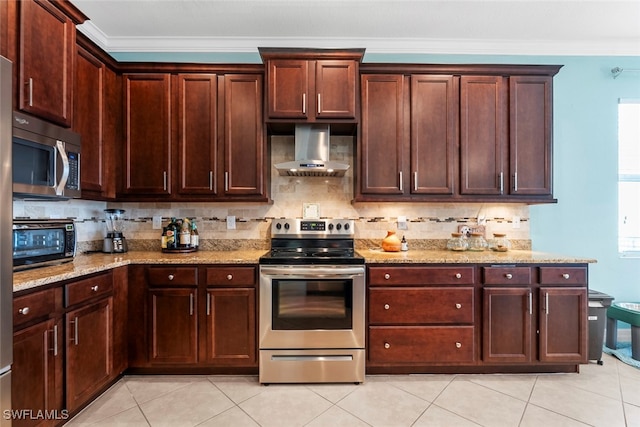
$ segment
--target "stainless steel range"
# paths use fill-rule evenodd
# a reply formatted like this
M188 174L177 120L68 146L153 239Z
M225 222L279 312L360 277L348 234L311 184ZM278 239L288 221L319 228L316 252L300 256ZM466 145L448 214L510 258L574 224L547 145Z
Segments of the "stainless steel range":
M354 251L354 221L333 219L275 219L271 228L271 251L260 259L260 303L259 336L260 360L259 383L344 382L362 383L365 379L365 272L364 259Z

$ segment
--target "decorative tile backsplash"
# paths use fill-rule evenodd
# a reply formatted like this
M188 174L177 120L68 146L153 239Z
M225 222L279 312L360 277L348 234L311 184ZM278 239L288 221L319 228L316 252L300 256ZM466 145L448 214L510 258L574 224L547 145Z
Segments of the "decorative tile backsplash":
M340 217L356 219L355 236L360 247L369 247L378 244L388 230L397 230L397 217L406 216L409 230L399 230L398 234L405 235L413 248L443 245L452 232L457 232L459 224L477 224L477 218L483 219L487 237L496 232L506 233L516 248L530 249L529 207L525 204L463 203L352 203L355 165L353 161L353 136L331 136L331 159L348 163L352 166L343 177L281 177L271 166L271 192L272 204L254 203L112 203L79 200L50 202L16 200L13 205L14 217L43 218L72 218L76 220L82 250L99 249L106 231L103 219L103 210L107 208L125 208L126 232L130 250L159 248L161 230L152 229L152 217L161 216L165 226L171 217L187 217L196 219L203 249L235 249L240 245L244 248L268 248L271 218L302 217L303 203L317 203L321 217ZM294 160L294 141L292 136L271 136L272 163ZM227 230L226 216L236 216L236 230ZM518 228L514 228L513 218L519 218Z

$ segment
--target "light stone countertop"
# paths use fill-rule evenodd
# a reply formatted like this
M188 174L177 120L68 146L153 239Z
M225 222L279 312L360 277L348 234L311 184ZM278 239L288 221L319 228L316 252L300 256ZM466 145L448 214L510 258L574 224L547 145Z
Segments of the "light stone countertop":
M16 292L111 269L132 264L258 264L260 258L267 251L250 249L234 251L201 251L190 253L169 254L150 251L133 251L122 254L108 254L98 253L77 255L73 262L15 272L13 276L13 290ZM359 249L357 252L364 257L367 264L402 263L412 264L445 263L593 263L597 260L522 250L513 250L503 253L489 251L481 252L455 252L443 250L410 250L406 252L385 252L380 249Z

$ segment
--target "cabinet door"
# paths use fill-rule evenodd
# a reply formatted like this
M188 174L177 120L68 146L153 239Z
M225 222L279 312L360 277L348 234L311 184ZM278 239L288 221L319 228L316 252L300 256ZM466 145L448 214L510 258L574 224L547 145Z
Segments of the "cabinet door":
M588 318L587 314L588 306L587 291L586 287L565 287L561 288L543 287L540 291L540 316L539 357L541 362L564 362L587 363Z
M148 294L149 299L150 350L149 361L156 364L179 363L197 363L197 335L196 288L186 289L149 289Z
M507 153L505 144L507 136L506 132L507 96L505 78L497 76L462 76L460 83L460 121L461 174L460 193L468 195L502 195L505 187L505 172Z
M68 127L71 123L73 71L73 60L75 41L75 24L47 0L42 1L20 1L20 59L19 72L20 78L19 103L20 109Z
M72 411L78 408L109 382L112 374L112 345L113 341L112 332L112 298L108 297L94 304L71 311L66 314L67 348L66 361L66 400L67 408Z
M78 46L77 50L75 72L75 85L73 129L81 135L82 140L81 173L81 185L83 197L94 198L115 198L115 135L113 119L113 86L115 86L115 73L107 68L102 62L83 48Z
M405 101L408 97L403 75L363 75L361 84L362 96L362 108L361 145L362 149L360 179L360 190L362 194L385 195L403 195L405 186L403 171L408 144L407 131L405 127Z
M178 97L177 102L178 114L178 160L179 164L178 193L183 194L217 194L218 135L217 76L213 74L201 74L197 75L178 75Z
M333 118L348 119L356 119L356 88L357 62L349 60L320 60L316 62L316 77L315 81L316 89L315 99L309 99L309 103L315 102L316 117L320 119L329 119ZM313 109L310 104L309 110Z
M264 196L266 191L264 182L265 146L263 129L262 102L263 96L261 75L230 74L224 76L224 175L223 179L225 194L231 196Z
M510 78L509 88L510 116L510 183L509 188L510 194L519 195L552 195L552 77L540 76L516 76Z
M411 194L454 194L454 162L457 158L456 151L457 121L458 104L457 99L457 79L452 76L422 75L412 75L411 81Z
M125 194L158 195L171 194L171 165L170 78L170 74L129 74L124 76L124 119L125 123L123 183L122 189Z
M206 358L209 363L214 363L218 365L233 365L256 366L256 344L255 289L251 288L221 288L213 289L209 288L207 292L206 311Z
M483 310L483 360L487 363L523 362L530 362L532 350L531 332L532 324L532 296L531 289L527 287L520 288L483 288L484 299Z
M308 117L307 106L307 97L310 96L308 88L308 83L309 63L305 60L286 60L272 60L268 61L268 74L269 78L268 87L267 102L268 116L271 118L297 118L304 119Z
M31 410L35 414L39 411L53 411L62 409L62 335L62 322L52 319L29 327L14 334L13 349L12 382L12 391L11 396L12 408L22 410ZM50 420L39 419L35 418L13 419L13 426L37 426L54 425Z

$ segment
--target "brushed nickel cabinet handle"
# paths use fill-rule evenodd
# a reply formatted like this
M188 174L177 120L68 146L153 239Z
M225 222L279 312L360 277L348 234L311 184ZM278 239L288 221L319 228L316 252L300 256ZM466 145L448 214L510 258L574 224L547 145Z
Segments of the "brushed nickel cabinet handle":
M168 280L172 281L174 279L174 275L173 274L169 274L168 276Z
M166 191L167 189L167 171L163 171L163 190Z
M504 176L502 172L500 172L499 176L500 194L503 194L504 192L504 180L503 178Z
M319 92L317 95L317 112L320 113L322 112L321 103L321 95Z
M384 276L385 281L386 280L389 280L390 278L390 274L386 273Z
M97 285L95 285L91 287L91 289L93 292L97 292L99 288L99 286Z
M384 304L384 308L385 310L389 310L390 309L390 305L388 304Z
M571 276L567 273L565 273L561 276L565 279L569 279L570 277Z
M399 188L400 192L403 192L403 173L401 170L399 173Z
M456 342L456 348L461 348L462 346L463 345L459 342Z
M28 86L29 92L29 106L33 106L33 78L29 78Z
M455 305L456 309L461 309L462 305L460 303L456 303Z
M190 305L189 310L191 317L194 313L194 298L193 293L190 293L190 299L189 303Z
M462 278L462 274L460 273L456 273L455 277L458 279Z
M532 293L530 292L528 292L528 300L529 314L532 315Z
M209 293L207 293L206 308L206 314L208 317L211 313L211 294Z
M414 191L417 192L418 190L418 172L414 172Z
M231 280L233 279L233 275L232 274L228 274L227 276L227 280Z
M209 171L209 190L211 191L213 188L213 172L211 171Z
M22 308L18 310L19 313L23 315L28 315L30 311L30 309L27 305L27 307Z
M54 335L53 340L53 352L54 356L57 356L58 354L58 325L54 325L53 334Z
M512 279L513 277L514 276L510 273L506 273L508 274L505 274L505 277L508 279Z
M518 190L518 174L516 171L514 174L514 192L517 192Z
M303 93L302 96L302 113L305 114L306 114L306 93Z
M225 191L229 191L229 173L227 172L225 172L224 177L224 181Z
M389 343L385 343L384 346L385 349L389 349L390 348L390 344Z

